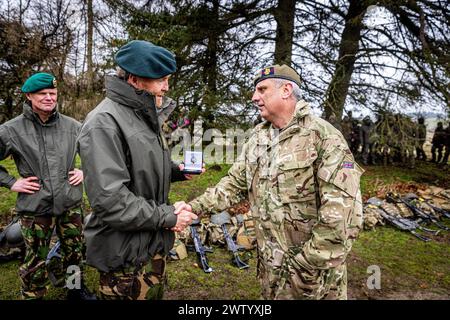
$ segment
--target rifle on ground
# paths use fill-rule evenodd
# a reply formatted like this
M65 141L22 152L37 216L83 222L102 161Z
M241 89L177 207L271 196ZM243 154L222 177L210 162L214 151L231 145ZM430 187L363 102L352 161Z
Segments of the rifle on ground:
M219 214L211 215L211 222L221 226L223 233L225 239L227 244L228 250L232 252L233 256L232 261L234 265L240 269L244 269L249 268L249 265L242 261L239 255L240 250L244 249L244 247L236 245L228 231L226 224L231 222L231 217L228 212L224 211Z
M397 228L401 230L409 232L421 240L426 242L431 241L431 239L417 233L415 229L418 229L432 233L437 234L437 232L433 230L425 228L419 225L416 221L410 220L405 218L395 217L391 215L381 206L382 200L378 198L374 197L367 200L368 206L370 208L377 208L378 212L388 223Z
M418 200L416 201L422 202L429 206L429 207L443 216L450 219L450 211L444 209L436 206L425 199L413 193L408 193L404 198L410 200L408 199L414 200Z
M406 205L414 214L420 218L430 222L434 224L439 227L439 228L447 231L450 230L450 228L447 227L443 225L433 216L425 212L413 205L409 202L403 199L397 194L390 192L386 194L386 199L389 201L396 203L400 202Z
M208 261L206 256L206 252L212 252L212 249L210 248L205 247L202 243L200 237L194 224L196 225L200 222L197 220L190 226L191 234L194 243L195 251L196 251L199 262L202 268L205 273L210 273L214 270L209 266Z
M241 251L241 247L235 244L235 243L228 232L228 231L225 224L222 224L222 229L224 234L224 238L226 239L228 250L232 252L233 256L232 260L234 264L235 265L240 269L244 269L249 268L249 265L244 262L240 259L239 252L240 249Z

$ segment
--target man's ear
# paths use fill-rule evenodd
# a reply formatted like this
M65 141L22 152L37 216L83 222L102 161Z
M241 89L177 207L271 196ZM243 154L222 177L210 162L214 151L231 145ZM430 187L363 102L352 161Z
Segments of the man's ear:
M282 97L283 99L287 99L288 98L292 95L293 91L293 87L291 83L290 82L286 82L283 86Z
M25 95L27 99L31 101L31 94L30 93L26 93Z

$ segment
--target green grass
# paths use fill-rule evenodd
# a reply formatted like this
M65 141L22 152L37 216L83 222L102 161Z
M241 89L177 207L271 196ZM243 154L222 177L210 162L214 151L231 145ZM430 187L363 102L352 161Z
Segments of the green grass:
M348 267L349 297L353 299L405 298L414 298L416 293L420 292L423 298L449 298L450 286L450 239L449 232L442 232L437 236L433 236L433 242L424 243L408 233L399 231L390 227L379 227L372 231L362 231L348 258ZM188 258L180 261L171 261L168 265L168 285L165 295L165 299L258 299L260 295L259 283L256 277L256 262L254 258L249 260L250 269L240 270L230 264L230 253L224 248L214 247L214 253L208 254L209 263L214 269L214 273L206 274L197 265L196 253L190 252ZM449 171L427 163L421 163L416 170L394 167L367 167L361 181L362 192L366 197L375 194L380 185L401 182L427 183L449 188ZM213 168L209 165L205 174L196 176L193 180L174 183L171 188L170 198L171 202L182 200L187 201L201 194L207 187L215 185L228 171L230 165L221 165ZM0 266L0 299L19 299L20 282L17 274L18 262L10 262ZM367 268L372 265L378 265L381 270L381 290L368 290L366 284L368 276ZM14 206L15 196L5 188L0 193L1 204L0 214L6 214ZM93 289L97 287L98 276L93 268L87 267L86 272L88 287ZM64 290L51 288L46 299L65 299ZM11 159L1 162L11 173L15 172ZM450 226L449 220L446 225Z

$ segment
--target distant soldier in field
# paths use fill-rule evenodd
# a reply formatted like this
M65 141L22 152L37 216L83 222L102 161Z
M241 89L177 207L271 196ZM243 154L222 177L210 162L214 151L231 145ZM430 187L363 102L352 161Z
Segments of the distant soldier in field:
M426 161L426 155L423 149L423 144L425 143L426 139L426 126L424 122L424 118L419 116L418 121L417 131L416 135L417 141L416 151L417 155L417 159L420 160Z
M369 139L371 131L373 124L369 116L365 116L362 122L362 125L360 129L360 139L362 147L362 160L364 165L368 165L369 161L370 153L370 144Z
M348 145L352 144L351 143L352 125L352 121L351 117L352 116L345 115L341 123L341 131L343 135L346 140ZM351 115L351 111L349 111L349 114Z
M432 147L431 151L432 155L432 162L439 163L442 159L442 153L444 145L445 139L445 129L443 128L443 124L442 122L438 122L437 126L434 133L432 141ZM438 154L437 159L436 158L436 150Z
M52 234L55 229L60 242L64 265L63 274L59 276L64 279L66 268L71 265L80 266L82 261L83 244L82 239L82 218L81 209L83 172L75 167L76 139L81 124L73 119L59 113L57 109L57 90L55 77L47 73L37 73L27 79L21 89L27 99L23 106L23 113L0 126L0 161L12 155L21 178L17 179L10 175L5 168L0 166L0 185L8 188L17 193L16 210L20 217L21 230L26 246L26 256L18 272L22 282L22 298L27 299L42 299L46 292L49 282L46 264ZM68 292L68 299L86 299L90 300L95 298L82 284L81 288L74 288Z
M445 130L445 138L444 140L445 152L442 163L445 164L447 164L449 159L450 151L450 125L449 123L447 127Z

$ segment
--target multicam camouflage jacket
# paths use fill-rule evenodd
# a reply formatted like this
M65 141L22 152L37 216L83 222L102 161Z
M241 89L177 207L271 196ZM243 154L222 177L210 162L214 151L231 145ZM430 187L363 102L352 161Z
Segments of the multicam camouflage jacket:
M272 268L285 264L293 265L295 269L318 270L327 270L343 264L355 238L362 227L362 208L360 186L360 177L363 171L355 161L341 133L326 121L310 114L309 106L303 101L299 101L296 106L294 118L285 128L278 132L266 121L256 127L243 147L243 152L224 178L218 184L190 203L194 212L201 213L223 210L247 197L250 201L252 214L255 219L255 226L260 262Z

